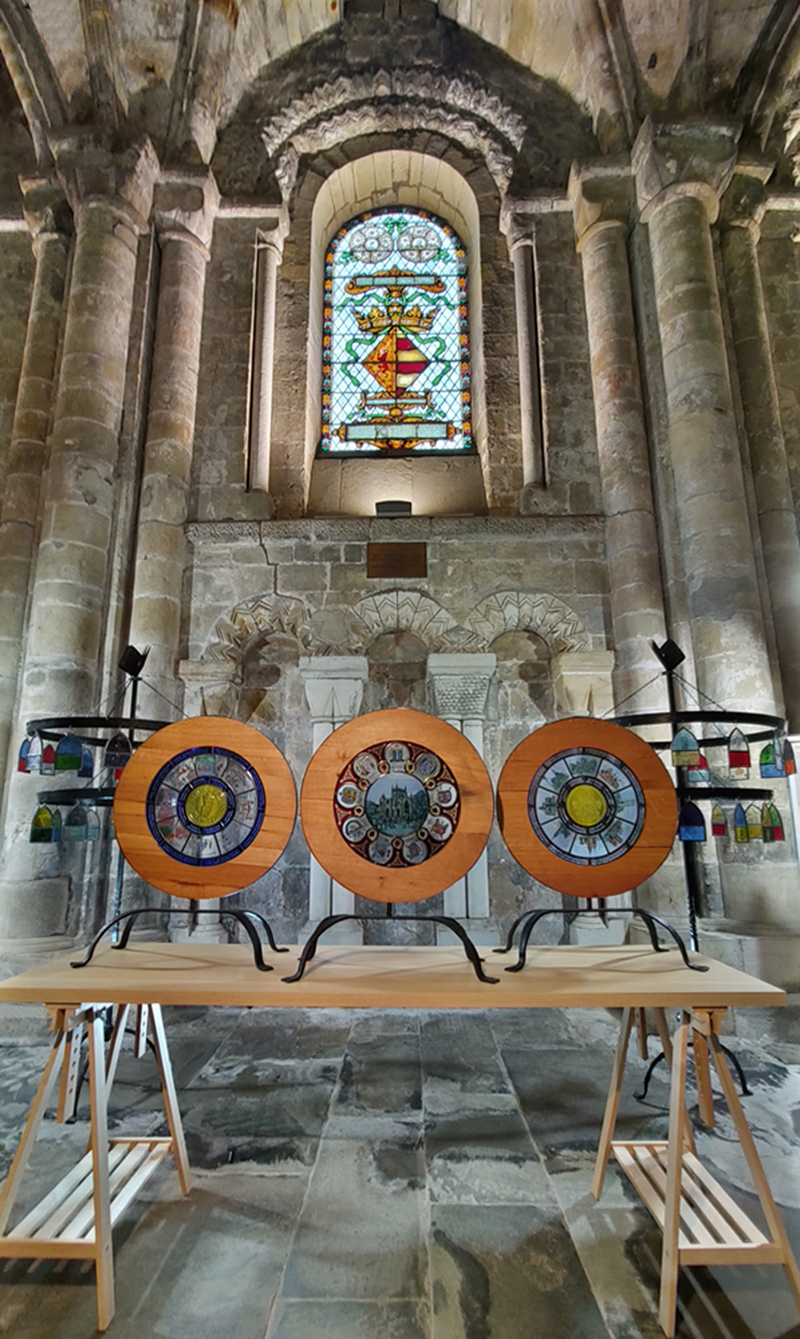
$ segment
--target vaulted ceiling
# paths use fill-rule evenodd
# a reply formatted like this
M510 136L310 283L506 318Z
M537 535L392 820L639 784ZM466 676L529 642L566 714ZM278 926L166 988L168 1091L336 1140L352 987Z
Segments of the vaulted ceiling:
M627 148L648 111L677 115L712 113L741 118L747 134L790 167L787 152L800 148L800 8L796 0L565 0L291 0L0 0L0 46L7 68L0 73L0 137L17 152L23 109L32 138L31 155L46 166L48 131L71 125L99 124L119 135L127 128L149 133L160 152L179 149L191 139L200 158L210 159L216 131L252 112L251 88L269 84L271 71L303 70L303 87L336 79L336 41L350 33L350 48L367 70L371 54L396 24L419 30L419 64L426 67L425 31L447 33L453 24L472 37L471 58L479 64L482 50L500 53L520 71L566 95L592 121L601 151Z

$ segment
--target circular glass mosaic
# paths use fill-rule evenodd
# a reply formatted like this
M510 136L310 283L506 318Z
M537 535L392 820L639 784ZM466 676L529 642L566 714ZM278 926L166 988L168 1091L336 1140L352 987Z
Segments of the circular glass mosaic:
M602 749L572 747L554 754L543 762L534 773L528 792L528 816L534 832L543 845L564 860L577 865L596 866L615 861L628 852L640 836L645 818L645 803L642 789L635 775L623 761Z
M352 234L349 243L349 247L355 260L362 264L386 263L394 248L394 242L391 234L385 227L372 223L368 223Z
M429 263L438 255L441 245L440 238L435 228L425 223L422 222L409 226L400 233L397 240L397 249L405 262Z
M439 755L419 745L395 740L371 745L353 757L339 775L334 789L334 817L338 830L351 849L371 864L391 868L406 868L424 863L428 858L443 849L455 832L460 814L460 796L453 773Z
M148 827L159 847L174 859L184 864L198 866L216 866L232 860L251 844L261 828L265 812L265 791L258 773L242 756L222 747L195 747L176 754L155 775L148 789L145 806Z

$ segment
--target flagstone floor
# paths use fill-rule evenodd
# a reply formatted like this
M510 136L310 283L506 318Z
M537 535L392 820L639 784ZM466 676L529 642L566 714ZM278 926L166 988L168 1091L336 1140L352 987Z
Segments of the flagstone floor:
M607 1013L249 1011L167 1010L168 1031L195 1185L184 1199L166 1162L115 1229L117 1313L108 1334L115 1339L533 1339L658 1339L657 1300L660 1235L625 1179L611 1165L600 1203L590 1195L592 1166L611 1063L616 1021ZM686 1269L679 1288L678 1339L800 1339L800 1324L780 1267ZM800 1047L732 1041L754 1093L743 1102L797 1256L800 1251ZM88 1339L97 1333L93 1268L79 1261L0 1261L0 1334L19 1339ZM0 1171L8 1167L49 1043L40 1012L26 1006L4 1006L0 1022ZM165 1132L155 1065L124 1055L111 1103L111 1126L123 1132ZM86 1144L87 1116L84 1091L76 1124L43 1126L25 1191L33 1201ZM665 1138L667 1088L661 1065L644 1105L633 1098L646 1068L631 1050L618 1126L620 1136ZM758 1222L758 1207L721 1098L717 1127L698 1136L700 1156Z

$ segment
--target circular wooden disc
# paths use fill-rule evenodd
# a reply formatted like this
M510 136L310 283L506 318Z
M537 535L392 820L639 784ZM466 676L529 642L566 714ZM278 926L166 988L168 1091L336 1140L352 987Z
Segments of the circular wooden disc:
M300 808L301 821L308 845L323 868L343 887L363 897L388 904L425 900L453 884L475 864L487 841L493 816L492 786L481 757L467 739L447 723L423 713L401 708L365 714L337 729L319 748L309 763L301 789ZM363 856L342 834L343 818L339 792L358 789L358 778L340 785L341 774L354 775L348 767L373 748L383 770L383 751L393 741L408 748L408 767L387 763L380 780L395 773L400 789L407 776L418 795L434 778L421 782L417 776L440 761L451 774L457 791L458 816L450 836L439 848L436 840L421 840L412 830L395 841L422 863L391 868ZM378 833L378 842L392 844L392 838ZM368 774L378 782L377 763ZM369 836L365 836L362 848L369 849ZM382 803L391 804L391 795L386 795ZM422 760L415 772L414 758ZM423 848L433 850L425 859Z
M642 883L663 863L673 844L677 827L677 798L670 775L650 746L628 730L610 722L588 718L569 718L544 726L523 740L507 759L498 784L498 818L507 847L521 866L547 887L572 896L605 898L627 892Z
M123 771L115 793L113 810L116 838L128 862L149 884L171 895L199 900L223 897L248 886L273 866L287 844L296 816L296 792L289 766L276 746L256 730L237 721L218 717L202 717L179 721L160 730L139 746Z

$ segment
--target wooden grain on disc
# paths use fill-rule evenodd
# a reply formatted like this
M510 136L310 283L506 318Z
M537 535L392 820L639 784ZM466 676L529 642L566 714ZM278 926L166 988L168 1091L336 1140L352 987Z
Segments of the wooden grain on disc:
M632 890L653 874L666 858L674 842L677 826L677 798L671 777L651 747L628 730L610 722L588 718L568 718L543 727L526 738L509 756L498 782L498 818L508 849L518 862L543 885L572 896L606 898Z
M340 727L321 745L309 763L301 789L300 814L305 837L318 862L340 885L364 898L386 903L422 901L444 890L462 877L477 861L488 839L493 813L492 787L481 757L465 737L448 724L432 716L406 709L394 709L366 714ZM438 839L450 829L447 839Z
M163 728L140 745L124 769L115 794L113 814L117 840L128 862L151 886L175 896L201 900L222 897L249 886L275 864L291 835L296 815L296 792L290 769L277 747L258 731L239 722L219 717L201 717L180 721Z

